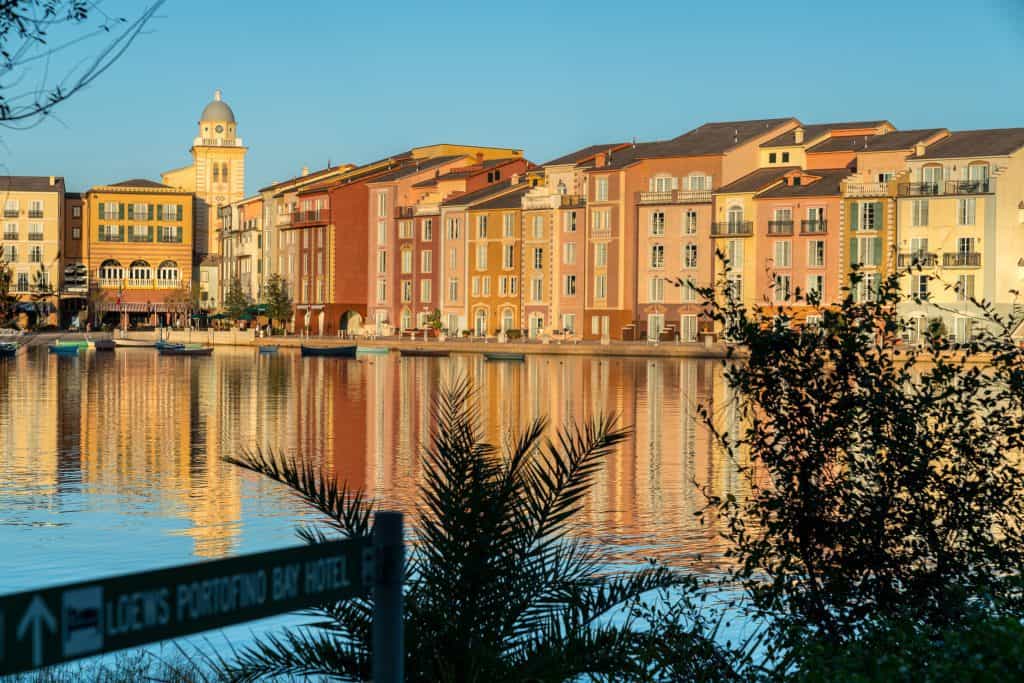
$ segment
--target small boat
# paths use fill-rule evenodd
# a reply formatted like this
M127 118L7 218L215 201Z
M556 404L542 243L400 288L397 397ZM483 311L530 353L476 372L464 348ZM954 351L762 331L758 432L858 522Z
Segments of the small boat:
M279 347L275 345L260 345L259 348L259 354L272 354L277 352Z
M161 355L176 356L210 356L213 350L213 346L206 346L196 344L192 345L184 345L164 346L157 349Z
M385 346L361 346L357 348L357 355L386 355L390 353L390 349Z
M401 356L406 357L446 357L450 356L451 351L444 349L424 349L410 348L408 349L400 349Z
M50 344L48 347L50 353L56 354L62 356L74 356L78 354L80 350L87 347L77 345L67 344Z
M16 356L19 347L18 343L0 342L0 358L12 358Z
M117 347L138 348L152 348L156 346L155 341L134 339L115 339L114 342Z
M509 352L485 352L484 354L486 361L525 361L525 353Z
M71 348L87 348L90 344L88 340L56 340L52 346L66 347Z
M301 345L301 356L339 357L352 358L356 357L357 345L325 347L317 347Z
M96 340L93 342L93 346L96 351L113 351L116 347L115 341L108 339L104 340Z

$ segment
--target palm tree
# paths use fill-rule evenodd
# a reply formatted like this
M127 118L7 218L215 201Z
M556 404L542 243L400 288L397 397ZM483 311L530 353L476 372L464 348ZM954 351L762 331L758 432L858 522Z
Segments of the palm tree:
M404 607L407 681L562 681L588 675L591 680L722 680L730 665L700 628L683 629L675 618L666 625L635 608L649 591L684 588L688 579L654 564L627 573L609 574L596 549L568 534L599 469L629 433L609 417L598 417L582 425L565 425L549 437L546 419L534 420L501 451L485 441L476 395L468 381L458 379L442 388L433 405L434 428L423 455L424 472L414 542L407 556ZM339 680L370 681L372 603L367 596L321 606L315 611L320 620L306 627L259 639L220 664L230 680L254 680L275 676L325 676ZM308 463L257 451L227 460L289 486L294 493L325 516L326 527L299 529L307 543L368 535L373 506L361 492L351 491Z

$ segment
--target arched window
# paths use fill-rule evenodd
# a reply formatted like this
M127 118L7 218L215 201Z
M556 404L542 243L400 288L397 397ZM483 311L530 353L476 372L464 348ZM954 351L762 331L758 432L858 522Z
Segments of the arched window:
M503 310L501 326L503 331L507 331L513 329L514 325L514 314L512 309L508 308Z
M176 262L167 260L161 263L157 269L157 279L168 281L178 281L180 277L180 271Z
M102 280L119 280L123 279L123 267L117 260L106 260L101 265L99 271L99 278Z
M557 192L559 195L563 195L567 194L567 188L564 181L560 180L557 187Z
M743 222L743 210L741 206L733 206L728 209L727 215L728 217L728 226L738 228Z
M145 261L139 260L131 263L129 270L128 278L132 280L147 280L152 279L152 270L150 265Z
M475 314L475 321L474 325L475 333L479 336L485 336L487 332L487 312L483 309L478 309Z
M213 178L213 182L218 183L220 180L220 167L218 163L214 163L212 168Z

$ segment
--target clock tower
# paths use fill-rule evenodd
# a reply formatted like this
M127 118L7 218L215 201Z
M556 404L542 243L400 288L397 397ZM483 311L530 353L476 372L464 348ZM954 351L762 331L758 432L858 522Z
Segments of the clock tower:
M203 110L198 123L198 132L191 149L194 173L194 190L196 198L195 224L196 230L196 252L214 254L220 250L215 231L217 208L244 199L245 159L247 151L241 138L237 136L237 123L232 109L222 98L219 88L214 94L214 98Z

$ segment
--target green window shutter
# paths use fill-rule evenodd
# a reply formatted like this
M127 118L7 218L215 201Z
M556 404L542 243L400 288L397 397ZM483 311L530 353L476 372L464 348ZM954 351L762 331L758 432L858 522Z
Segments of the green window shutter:
M123 203L119 203L119 207L118 212L119 213L118 217L123 220L125 216L125 206Z
M181 221L182 219L183 221L183 207L180 203L177 206L177 220Z
M858 264L860 261L858 253L858 238L850 238L850 255L849 264Z
M883 230L886 224L885 215L883 212L883 202L874 202L875 230Z
M148 204L147 207L147 219L151 221L154 217L154 205L152 204Z
M103 213L104 207L104 203L102 202L97 202L97 218L102 220L104 218Z
M152 242L154 238L154 230L153 226L149 226L148 228L148 232L147 241Z
M156 210L157 220L162 220L163 218L163 205L157 205Z
M127 216L130 220L135 218L134 213L134 205L132 204L128 204L127 209Z
M858 230L859 208L859 202L852 202L850 205L850 229L854 231Z
M876 265L882 265L882 239L879 237L874 237L872 241L874 261L872 262Z

